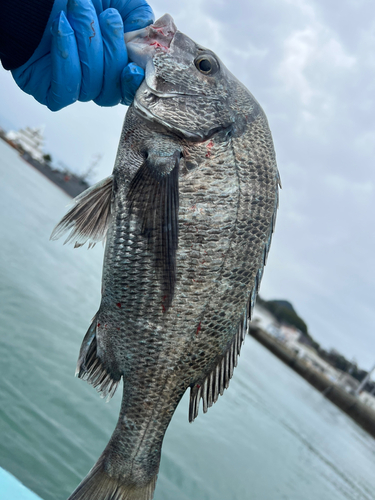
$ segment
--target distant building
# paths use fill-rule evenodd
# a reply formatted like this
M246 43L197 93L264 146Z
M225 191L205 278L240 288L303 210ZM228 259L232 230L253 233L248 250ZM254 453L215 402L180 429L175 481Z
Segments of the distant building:
M368 392L364 391L360 393L358 397L363 403L369 406L374 409L375 409L375 399L374 395L373 395Z
M291 348L293 344L293 350L297 353L298 357L302 359L311 367L325 375L327 378L333 382L336 382L340 374L337 370L319 356L315 349L305 344L302 344L298 341L297 341L287 343Z
M298 328L292 326L282 325L281 324L280 331L281 335L286 343L294 342L299 341L300 338L302 333Z
M262 329L283 344L299 358L305 361L307 365L321 373L333 383L345 390L347 392L354 395L361 391L360 382L348 373L336 368L322 358L312 345L311 339L297 328L293 326L281 324L276 319L273 314L260 305L256 304L253 313L252 325ZM372 395L367 392L361 392L360 398L369 405L375 407L375 395ZM368 377L372 373L369 372ZM375 365L373 369L375 372Z
M358 380L353 377L348 373L337 369L336 371L340 374L336 381L336 384L351 394L354 394L360 383Z
M24 152L28 153L33 159L43 163L43 158L44 136L43 138L44 126L41 127L34 127L36 128L27 127L18 131L9 131L6 135L6 139L11 142L19 148Z
M313 343L311 339L305 334L301 332L301 334L299 338L299 341L300 343L310 347L313 347Z
M280 327L278 322L272 313L271 313L263 307L257 304L256 304L253 310L252 321L253 325L258 327L266 331L271 335L279 339L281 334L280 331Z

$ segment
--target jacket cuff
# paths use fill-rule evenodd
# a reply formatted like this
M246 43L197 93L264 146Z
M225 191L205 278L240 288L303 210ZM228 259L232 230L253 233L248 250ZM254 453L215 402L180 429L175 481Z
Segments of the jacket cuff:
M53 7L54 0L40 0L36 1L24 0L0 0L0 56L3 67L8 70L14 69L26 63L31 57L37 48L41 40Z

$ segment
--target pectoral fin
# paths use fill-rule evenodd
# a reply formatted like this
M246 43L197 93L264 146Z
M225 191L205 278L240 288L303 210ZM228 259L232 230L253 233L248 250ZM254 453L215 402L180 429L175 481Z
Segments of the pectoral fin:
M59 238L70 229L70 233L64 243L68 243L75 240L75 248L82 246L89 240L89 248L105 238L107 232L111 211L113 177L110 176L91 187L74 199L75 204L68 212L54 229L50 239L55 240Z
M179 180L179 166L180 154L177 150L173 155L162 157L149 156L135 175L130 185L128 193L129 212L136 215L140 221L142 234L147 238L148 250L153 254L155 268L161 280L164 298L163 303L166 310L170 306L173 298L176 280L176 253L178 245Z

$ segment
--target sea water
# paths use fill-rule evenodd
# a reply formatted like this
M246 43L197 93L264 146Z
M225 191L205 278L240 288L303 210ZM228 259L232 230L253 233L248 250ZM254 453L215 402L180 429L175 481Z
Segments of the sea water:
M7 144L0 141L0 465L45 500L65 500L92 466L104 448L116 424L122 390L107 404L88 383L73 377L81 341L99 305L103 249L101 244L90 250L63 246L62 241L50 242L49 237L54 226L62 216L71 200L66 194L26 163ZM375 440L307 383L254 340L248 336L229 388L207 414L200 413L194 424L188 424L188 398L186 394L177 409L165 438L155 500L375 500Z

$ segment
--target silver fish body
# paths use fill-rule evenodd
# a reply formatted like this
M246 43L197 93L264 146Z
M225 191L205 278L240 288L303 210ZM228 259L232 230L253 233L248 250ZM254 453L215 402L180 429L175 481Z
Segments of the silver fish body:
M148 500L152 498L159 466L163 438L176 407L186 390L190 388L189 421L196 419L201 398L204 413L228 386L245 334L269 249L277 207L279 179L271 135L264 112L251 94L224 66L212 52L201 47L177 30L169 16L164 16L137 39L129 42L129 49L146 69L146 77L126 115L113 175L81 195L76 204L57 227L53 238L72 228L69 239L77 240L77 247L89 240L95 242L106 236L101 305L83 342L77 368L79 377L86 379L105 395L111 396L122 377L124 389L119 421L107 446L97 463L69 499L74 500Z

